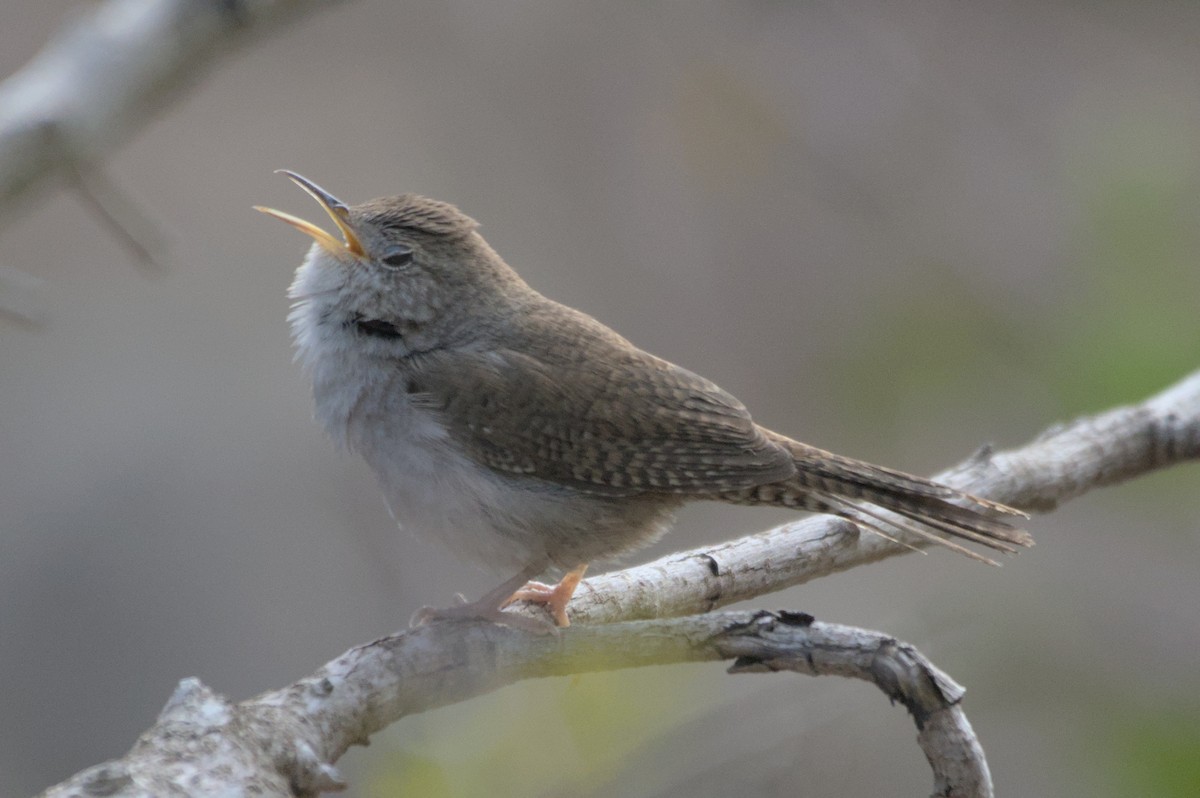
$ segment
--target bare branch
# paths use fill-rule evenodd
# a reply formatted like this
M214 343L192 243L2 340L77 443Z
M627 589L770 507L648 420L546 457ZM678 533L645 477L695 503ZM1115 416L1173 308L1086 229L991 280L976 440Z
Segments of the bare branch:
M964 691L910 646L879 633L817 622L804 614L740 613L579 627L559 636L540 635L480 622L434 624L352 649L305 680L235 706L193 680L184 680L156 722L124 759L99 765L44 793L49 798L70 795L238 794L305 795L341 788L340 778L332 765L348 748L401 717L475 696L525 678L691 661L734 660L731 673L790 671L811 675L836 675L869 681L906 706L920 731L919 741L933 767L938 796L991 796L990 779L982 752L959 705Z
M19 200L52 177L71 177L71 168L87 173L86 167L127 139L135 130L191 85L236 44L278 28L280 24L312 6L331 5L333 0L240 0L236 2L195 2L191 0L110 0L59 33L31 62L0 85L0 213L6 212Z
M117 194L111 182L102 180L99 161L197 80L236 44L270 32L307 9L332 4L337 0L238 0L202 2L191 0L110 0L63 29L26 66L0 84L0 219L16 208L34 192L55 180L75 186L86 205L143 264L161 262L159 235L131 202ZM32 279L15 269L0 264L0 312L23 321L36 322L42 313L37 300L22 287Z

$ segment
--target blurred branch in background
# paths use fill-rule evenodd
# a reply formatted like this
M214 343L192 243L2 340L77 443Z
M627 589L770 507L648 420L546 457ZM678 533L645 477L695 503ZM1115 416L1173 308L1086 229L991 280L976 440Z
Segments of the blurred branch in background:
M157 237L128 201L114 198L114 188L97 191L98 161L176 98L237 45L270 32L302 12L337 0L247 0L227 2L183 0L110 0L63 29L31 62L0 84L0 220L8 216L39 189L57 180L69 182L141 261L153 261ZM0 310L31 319L23 293L7 290L7 285L25 281L0 265Z
M184 681L159 718L125 758L99 765L48 791L47 796L78 794L128 795L174 793L200 795L224 790L272 795L311 795L343 786L333 764L352 745L405 716L476 696L522 679L673 662L735 658L734 671L791 669L815 675L825 673L871 680L910 709L921 731L920 741L934 769L937 796L991 796L992 788L984 756L959 706L962 690L909 647L876 633L821 624L802 614L692 614L906 551L896 543L849 531L844 522L819 518L590 580L571 604L578 626L558 636L539 636L483 623L439 623L360 646L289 687L234 706L194 681ZM983 451L939 477L959 488L1020 507L1046 510L1090 490L1200 456L1200 371L1146 401L1052 428L1024 448L998 453Z

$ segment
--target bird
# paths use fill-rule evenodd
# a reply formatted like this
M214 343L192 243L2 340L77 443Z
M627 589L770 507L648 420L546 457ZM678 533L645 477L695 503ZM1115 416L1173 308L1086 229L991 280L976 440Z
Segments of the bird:
M905 533L920 535L987 563L995 561L962 544L968 541L1005 554L1033 544L1031 536L1013 523L1025 513L930 480L819 449L758 425L740 401L708 379L640 349L592 316L543 296L521 278L483 238L474 220L449 203L409 193L348 205L300 173L279 170L321 204L340 235L272 207L254 206L314 239L290 285L290 325L297 357L311 378L316 417L339 445L363 457L375 474L395 522L506 575L505 581L476 601L418 611L413 623L474 618L520 626L506 606L521 599L544 605L557 627L570 625L566 608L589 563L620 557L657 539L670 528L676 509L695 500L782 507L843 517L861 528L903 543ZM553 585L533 580L552 568L566 573Z

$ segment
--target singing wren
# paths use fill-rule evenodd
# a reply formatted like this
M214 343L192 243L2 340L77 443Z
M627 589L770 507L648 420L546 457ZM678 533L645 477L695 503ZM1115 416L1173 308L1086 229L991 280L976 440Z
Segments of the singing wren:
M559 626L568 625L565 607L589 562L619 555L652 542L667 530L677 507L700 500L787 507L840 516L884 536L924 535L980 559L987 559L944 534L1010 553L1033 540L1004 519L1019 512L925 479L823 451L757 425L741 402L709 380L644 351L588 315L547 298L528 285L485 241L473 220L449 204L408 193L348 206L311 180L283 172L321 204L340 233L340 238L311 223L272 208L258 207L315 239L290 287L292 332L299 357L312 378L316 416L336 441L365 458L377 477L391 512L400 526L441 541L512 577L476 602L418 613L421 620L461 617L512 619L500 609L516 598L544 603ZM568 572L554 587L529 581L554 565Z

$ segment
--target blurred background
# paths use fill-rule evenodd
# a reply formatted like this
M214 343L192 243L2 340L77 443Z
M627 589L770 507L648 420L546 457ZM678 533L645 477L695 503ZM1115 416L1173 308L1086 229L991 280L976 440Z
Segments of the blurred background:
M105 164L107 177L139 203L170 244L163 273L147 273L69 191L47 193L2 229L0 264L40 277L41 325L0 319L0 795L27 795L127 749L186 675L239 700L298 679L348 647L403 627L415 608L482 592L497 580L394 528L365 464L336 451L312 419L307 382L291 359L285 290L308 239L250 209L257 202L319 220L317 206L272 169L297 169L350 202L411 190L454 202L480 221L487 239L536 287L605 321L641 346L710 377L742 399L762 423L825 448L920 473L939 471L986 443L1017 446L1052 423L1147 397L1200 365L1200 5L1188 3L592 3L360 0L310 17L226 61ZM912 642L968 688L966 705L1002 795L1191 796L1200 793L1200 472L1193 464L1087 496L1030 525L1040 545L995 570L940 550L873 565L753 602L881 630ZM926 795L931 781L909 718L868 684L778 676L727 676L718 664L542 680L403 721L341 760L354 796L673 796ZM60 0L7 0L0 14L0 72L17 71L61 24L93 4ZM760 530L791 515L698 505L646 557Z

